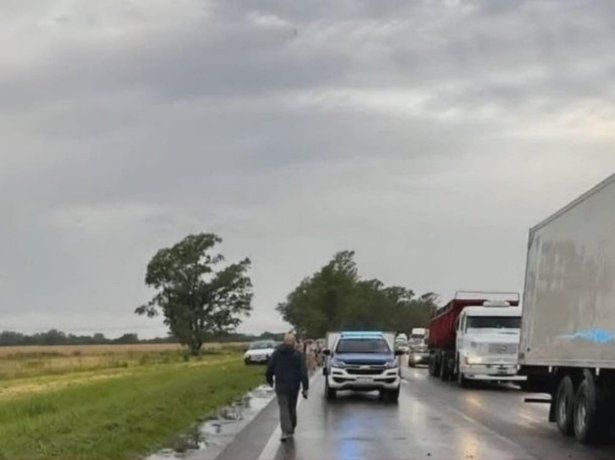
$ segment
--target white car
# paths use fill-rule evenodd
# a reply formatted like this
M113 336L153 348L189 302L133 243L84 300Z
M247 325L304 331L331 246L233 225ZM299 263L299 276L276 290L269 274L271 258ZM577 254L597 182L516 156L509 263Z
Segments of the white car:
M266 364L274 352L276 347L276 343L271 341L259 341L251 343L248 349L244 355L244 361L246 365L253 364Z

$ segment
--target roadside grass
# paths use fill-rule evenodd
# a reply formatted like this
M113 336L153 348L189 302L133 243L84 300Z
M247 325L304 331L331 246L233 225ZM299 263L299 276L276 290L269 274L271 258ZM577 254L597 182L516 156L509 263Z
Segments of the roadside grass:
M106 369L117 369L154 364L164 364L183 361L185 357L185 350L177 344L136 344L132 345L37 346L0 347L0 382L11 379L63 374L77 372L85 372ZM212 343L205 346L204 355L222 351L239 350L245 345L239 344L224 344Z
M221 351L190 362L150 363L112 371L106 378L96 379L98 372L15 380L16 386L33 385L37 380L44 390L20 393L10 398L0 398L0 459L135 459L155 450L208 414L263 382L263 368L244 366L239 353ZM55 380L69 382L64 386L48 385ZM81 381L70 381L77 376L86 378Z

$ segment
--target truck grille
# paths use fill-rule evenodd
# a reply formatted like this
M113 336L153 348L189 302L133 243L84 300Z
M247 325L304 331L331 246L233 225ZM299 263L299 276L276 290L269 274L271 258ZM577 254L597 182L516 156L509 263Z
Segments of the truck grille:
M503 354L516 354L518 349L517 344L513 343L493 343L489 344L488 353L490 354L494 354L498 355Z
M368 369L352 368L347 368L346 370L348 374L355 375L379 375L383 372L384 368L372 368Z

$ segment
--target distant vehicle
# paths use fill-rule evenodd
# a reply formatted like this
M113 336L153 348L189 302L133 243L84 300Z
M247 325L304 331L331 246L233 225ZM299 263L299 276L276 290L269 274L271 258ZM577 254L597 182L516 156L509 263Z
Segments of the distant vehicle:
M527 389L551 395L549 420L555 422L563 435L573 435L582 443L601 441L608 433L613 423L615 398L615 174L558 212L530 230L529 239L519 357L522 372L528 376Z
M379 391L382 396L394 401L398 400L401 382L399 362L397 356L402 353L394 349L394 334L379 332L340 332L327 334L327 348L323 351L327 358L323 371L326 377L325 382L325 391L327 399L334 399L340 390L367 391Z
M508 293L464 292L460 291L444 308L437 312L431 321L428 343L430 352L429 371L432 376L438 376L443 380L456 379L461 386L465 388L471 380L494 381L524 381L526 377L518 375L518 364L517 359L521 310L519 306L520 297L518 293Z
M257 341L250 344L248 349L244 355L244 361L246 365L253 364L266 364L272 355L275 350L277 343L273 341Z
M423 364L429 362L429 350L427 344L427 329L423 328L413 328L408 341L408 367L414 367L419 364Z
M399 350L403 353L408 353L409 350L408 337L405 333L399 333L395 338L395 342L394 344L395 350Z

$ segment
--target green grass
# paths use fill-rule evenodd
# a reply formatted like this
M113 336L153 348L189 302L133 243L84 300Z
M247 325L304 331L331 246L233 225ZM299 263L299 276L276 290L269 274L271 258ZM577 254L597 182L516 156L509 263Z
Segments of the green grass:
M138 367L104 379L87 381L50 391L23 395L0 401L0 459L134 459L159 448L181 431L186 430L204 416L263 382L263 368L244 366L238 353L208 356L195 362L160 364Z

